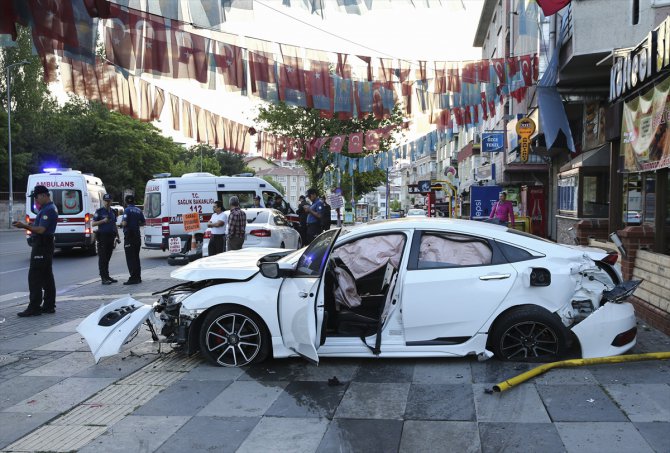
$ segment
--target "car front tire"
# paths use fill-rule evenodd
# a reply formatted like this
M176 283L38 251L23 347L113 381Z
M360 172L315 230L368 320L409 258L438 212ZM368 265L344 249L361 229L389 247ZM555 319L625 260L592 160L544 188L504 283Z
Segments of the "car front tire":
M552 361L560 358L566 354L567 346L567 330L555 315L539 307L525 306L513 310L503 315L496 323L492 331L489 343L496 357L504 361Z
M242 307L228 306L213 309L205 318L200 333L200 349L209 362L217 366L238 367L261 362L269 356L271 350L269 333L265 325L259 317L250 311Z

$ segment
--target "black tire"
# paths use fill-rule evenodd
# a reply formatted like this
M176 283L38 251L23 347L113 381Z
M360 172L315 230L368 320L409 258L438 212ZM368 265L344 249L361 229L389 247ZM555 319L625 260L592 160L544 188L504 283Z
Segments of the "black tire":
M246 309L237 306L217 307L206 316L200 331L200 351L213 365L229 367L238 367L261 362L269 356L271 349L270 335L265 325L257 315Z
M564 356L567 350L567 342L568 332L557 316L539 307L525 306L506 313L496 322L489 338L489 345L498 359L505 361L552 361Z

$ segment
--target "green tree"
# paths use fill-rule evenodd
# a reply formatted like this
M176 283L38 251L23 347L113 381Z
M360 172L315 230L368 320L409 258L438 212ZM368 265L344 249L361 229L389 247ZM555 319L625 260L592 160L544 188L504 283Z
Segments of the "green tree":
M43 117L56 109L56 103L43 80L43 70L39 57L32 55L32 41L30 29L18 26L17 46L13 47L0 48L0 68L2 77L0 77L0 124L0 168L8 169L8 141L7 112L8 108L6 75L8 66L23 61L29 61L28 65L14 65L9 71L11 79L11 98L10 102L12 111L11 121L12 133L12 168L14 187L15 192L24 190L27 177L30 172L30 163L34 161L32 154L25 146L26 142L25 137L29 137L42 126ZM8 171L1 171L0 176L0 190L5 191L8 187Z
M303 156L306 149L304 145L306 141L314 138L348 134L356 132L364 132L390 125L399 126L402 122L402 115L399 108L395 108L389 118L379 120L372 115L346 120L322 117L321 110L291 106L284 103L262 105L255 120L258 124L259 129L276 135L298 139L303 143ZM307 172L311 186L323 191L323 175L332 164L332 157L328 152L324 155L319 152L311 159L299 159L298 161ZM384 172L379 171L366 174L357 173L354 179L355 190L358 194L370 192L369 190L359 191L357 179L361 180L363 189L373 188L379 185L385 178ZM390 149L396 141L391 137L380 141L380 150L384 151ZM341 152L348 156L348 142ZM348 176L343 175L342 179L343 183ZM362 154L356 154L351 157L360 157Z
M391 211L399 211L401 208L401 204L399 200L392 200L389 205Z
M203 156L203 171L211 172L216 175L231 175L245 173L254 173L254 171L245 165L242 155L219 150L217 150L208 144L196 144L187 149L180 155L180 159L190 160L194 159L197 166L190 170L189 172L200 171L200 156ZM207 158L219 163L215 165L212 161L209 166L205 165Z

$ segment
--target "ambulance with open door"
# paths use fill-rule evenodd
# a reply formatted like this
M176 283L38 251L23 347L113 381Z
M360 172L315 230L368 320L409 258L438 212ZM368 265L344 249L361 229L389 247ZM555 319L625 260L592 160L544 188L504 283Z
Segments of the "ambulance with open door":
M47 170L43 173L29 175L26 193L26 222L33 223L39 210L31 193L36 185L44 185L50 192L51 198L58 210L59 216L54 238L55 247L61 249L82 248L92 255L97 254L94 230L91 224L95 211L103 205L102 197L107 192L101 179L89 174L85 174L80 171L68 169L66 170ZM31 233L27 231L28 244L31 244Z

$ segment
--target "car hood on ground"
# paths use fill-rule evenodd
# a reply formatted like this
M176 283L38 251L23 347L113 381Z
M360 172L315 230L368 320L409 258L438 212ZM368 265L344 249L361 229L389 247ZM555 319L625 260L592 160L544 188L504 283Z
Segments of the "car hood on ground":
M172 278L191 281L198 281L212 279L220 279L245 280L256 274L259 270L257 263L259 259L271 253L282 252L286 251L282 249L270 248L250 248L226 252L213 256L200 259L170 273Z

